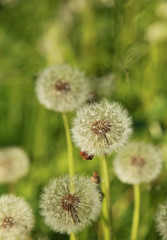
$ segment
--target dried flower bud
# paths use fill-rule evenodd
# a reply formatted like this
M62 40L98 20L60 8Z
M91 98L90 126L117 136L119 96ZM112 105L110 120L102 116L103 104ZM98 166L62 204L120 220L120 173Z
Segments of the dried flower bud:
M99 176L98 172L94 171L93 174L93 176L91 178L91 182L94 183L98 184L102 181L101 180Z
M50 226L53 230L57 232L64 233L77 232L82 230L82 229L96 220L100 213L101 207L101 196L96 185L96 184L90 182L90 179L86 177L80 177L76 176L72 178L67 177L55 179L50 182L45 188L40 202L41 214L45 219L45 223ZM71 185L72 187L73 190L71 190Z

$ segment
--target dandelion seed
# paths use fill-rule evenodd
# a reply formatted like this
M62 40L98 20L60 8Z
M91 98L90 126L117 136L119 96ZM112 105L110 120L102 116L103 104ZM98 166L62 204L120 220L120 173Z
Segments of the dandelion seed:
M89 92L89 86L88 81L83 73L76 69L74 69L67 65L63 64L59 64L50 67L43 70L39 76L37 80L36 87L36 91L38 99L42 105L49 109L60 112L68 112L72 111L76 109L81 105L86 102Z
M119 179L123 182L125 182L131 184L139 184L143 182L149 182L157 177L160 172L162 165L162 160L159 152L155 147L150 144L149 144L142 142L132 142L120 150L120 151L117 155L114 161L114 168L117 175Z
M167 201L163 204L159 205L159 207L156 213L155 219L156 223L156 228L163 240L166 240L167 238Z
M100 103L93 103L89 105L85 105L78 110L76 117L73 122L72 135L73 133L73 139L76 145L81 148L82 153L86 151L88 155L98 155L109 154L113 151L116 151L127 142L128 139L132 132L131 126L132 122L130 116L129 118L128 113L118 102L110 103L105 100Z
M55 179L50 182L45 188L41 198L40 205L42 215L45 219L45 223L51 227L54 231L62 233L68 233L81 231L85 227L89 225L96 220L100 213L101 207L101 196L97 188L96 184L90 182L90 179L85 177L80 177L76 176L72 178L67 177ZM74 188L74 191L70 191L71 184Z
M27 155L22 149L15 147L12 147L8 148L0 149L0 183L11 183L15 182L19 179L26 175L29 169L29 159Z
M32 211L27 203L20 197L16 197L15 195L11 194L5 194L7 195L2 195L0 198L0 239L3 240L27 240L28 237L31 231L34 224L34 218L32 212Z

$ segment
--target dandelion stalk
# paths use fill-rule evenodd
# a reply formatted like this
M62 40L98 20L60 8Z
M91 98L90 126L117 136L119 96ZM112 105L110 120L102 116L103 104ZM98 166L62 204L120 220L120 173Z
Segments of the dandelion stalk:
M103 224L104 236L105 240L111 240L113 238L113 234L112 217L111 201L110 192L110 185L108 169L107 164L107 160L105 154L104 156L99 159L101 159L102 175L104 181L103 192L104 192L103 207L102 212L103 210Z
M71 233L70 236L70 240L78 240L77 236L75 235L77 234Z
M15 191L15 187L13 183L9 183L8 185L8 189L9 193L13 193L14 195Z
M68 152L68 158L69 172L69 176L72 177L74 176L74 164L73 151L72 144L71 140L70 131L69 125L67 117L65 113L62 113L63 120L65 129L66 137ZM72 232L70 234L70 240L77 240L77 239L76 235ZM70 187L73 188L73 186Z
M138 231L139 221L140 204L140 191L139 184L135 184L137 185L134 185L134 207L133 218L132 223L131 236L131 240L137 240Z
M62 113L63 121L64 121L64 125L65 129L66 137L68 152L68 156L69 172L69 176L72 177L74 176L74 166L73 151L71 139L70 132L70 130L67 117L65 113Z

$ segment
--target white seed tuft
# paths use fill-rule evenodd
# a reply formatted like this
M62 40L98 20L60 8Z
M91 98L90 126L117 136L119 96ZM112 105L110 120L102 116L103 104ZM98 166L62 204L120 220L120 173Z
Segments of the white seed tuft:
M156 178L160 172L162 165L162 160L159 152L157 148L150 144L142 142L132 142L120 150L120 151L117 155L114 161L114 168L117 175L119 179L123 182L131 184L139 184L145 182L149 182Z
M15 195L11 194L5 194L0 197L0 239L3 240L27 240L28 236L29 236L31 231L34 224L34 217L31 209L24 199L20 197L16 197Z
M80 177L76 176L72 178L66 176L66 177L54 179L46 186L42 195L40 203L41 213L45 220L45 223L51 227L54 231L62 233L66 233L70 234L72 232L78 232L96 220L100 213L101 207L101 194L100 194L96 184L90 182L90 178L84 177ZM72 186L73 191L70 190L71 186Z
M123 108L120 104L116 102L110 103L105 100L100 103L94 103L81 107L77 112L76 117L73 122L72 132L73 136L73 140L78 147L84 152L85 151L90 155L98 155L109 154L113 151L116 151L126 143L128 139L132 132L131 123L132 125L131 117L128 116L127 110Z
M0 149L0 183L11 183L15 182L19 179L26 175L29 169L29 159L27 155L22 149L15 147L7 147L9 148Z
M158 233L159 231L159 235L163 238L161 239L166 240L167 238L167 201L163 204L159 205L159 207L156 213L155 219L156 223L156 227Z
M37 79L36 86L36 91L38 99L42 105L49 109L60 112L68 112L72 111L76 109L84 103L85 103L88 97L89 93L89 86L88 81L85 76L84 73L75 68L74 69L67 65L63 64L59 64L47 68L42 71L39 75Z

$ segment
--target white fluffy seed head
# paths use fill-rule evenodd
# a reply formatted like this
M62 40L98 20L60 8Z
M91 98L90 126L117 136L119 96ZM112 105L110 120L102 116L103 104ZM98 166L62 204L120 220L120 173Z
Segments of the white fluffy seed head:
M88 81L85 76L83 72L81 72L77 69L64 64L59 64L47 68L42 71L39 75L37 79L36 86L36 91L38 99L46 108L56 111L61 112L68 112L72 111L76 109L84 103L85 103L88 97L89 93L89 86Z
M0 239L3 240L27 240L28 236L29 236L31 231L34 224L34 217L31 209L24 199L20 197L16 197L15 195L11 194L5 194L0 197Z
M132 142L126 146L120 150L120 151L117 155L114 161L114 169L119 179L123 182L131 184L139 184L145 182L149 182L156 178L160 172L162 165L162 160L159 152L157 148L156 149L153 145L143 142Z
M161 239L166 240L167 238L167 201L163 204L159 205L159 207L157 211L155 216L156 226L157 232L159 232L159 235L163 238Z
M42 195L40 203L41 213L45 220L45 223L53 229L53 231L70 234L71 231L75 233L80 231L84 228L89 225L96 220L100 213L101 207L101 195L97 187L97 184L90 182L90 178L78 176L71 178L67 176L66 177L54 179L46 186ZM72 187L73 190L71 190L71 185Z
M132 125L131 117L129 117L127 110L123 108L120 104L116 102L110 103L104 99L101 103L94 103L84 106L78 110L75 118L73 122L72 133L75 144L80 148L82 152L86 151L90 155L98 155L109 154L113 151L116 151L126 143L128 139L132 132L131 123Z
M27 155L22 149L15 147L10 147L6 148L0 149L0 183L11 183L15 182L19 179L26 175L29 169L29 159Z

